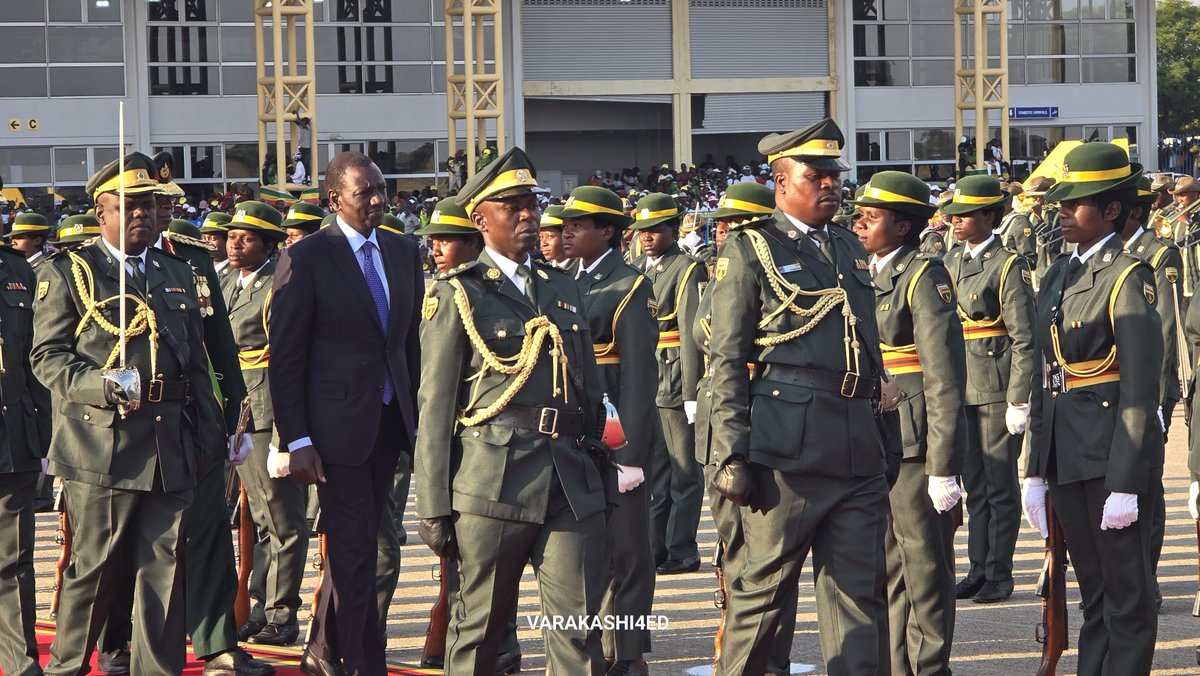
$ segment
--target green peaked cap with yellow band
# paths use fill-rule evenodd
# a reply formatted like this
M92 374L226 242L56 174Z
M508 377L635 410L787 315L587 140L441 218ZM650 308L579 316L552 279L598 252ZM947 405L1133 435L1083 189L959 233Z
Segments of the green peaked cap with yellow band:
M280 226L282 228L296 228L301 229L310 234L316 231L325 215L325 211L318 205L307 202L297 202L291 205Z
M484 201L499 200L532 193L538 186L536 178L536 170L531 160L521 148L513 147L478 172L467 181L456 197L456 202L470 215L478 204Z
M50 227L46 218L40 214L33 212L24 212L15 216L11 231L4 237L7 239L20 236L48 236L50 232Z
M278 242L286 241L287 233L279 226L282 222L282 214L272 206L259 201L250 200L236 204L234 213L228 225L228 230L245 230L258 233L268 239Z
M405 235L403 221L394 215L386 212L382 217L381 222L378 227L386 231L401 235Z
M909 173L897 171L882 171L873 175L865 186L862 195L852 203L857 207L876 207L900 212L927 219L937 212L937 207L929 202L930 192L929 186L925 182Z
M719 200L717 210L708 214L709 218L715 219L754 218L764 218L774 213L775 205L774 190L756 182L739 182L729 187Z
M1149 178L1142 176L1138 182L1138 191L1136 201L1137 204L1151 204L1158 200L1159 193L1153 189Z
M1049 202L1077 199L1116 190L1136 187L1142 174L1142 165L1130 162L1126 151L1115 144L1104 142L1092 142L1082 144L1071 149L1064 159L1061 172L1056 183L1046 192L1044 199Z
M434 235L458 235L462 236L476 234L478 231L462 206L458 205L454 198L449 197L440 200L435 204L428 223L414 233L421 236Z
M614 192L604 187L587 185L575 187L563 205L559 217L563 219L591 217L604 225L612 225L619 229L627 228L634 220L625 214L621 197Z
M200 240L201 234L200 228L190 221L183 219L171 219L168 224L168 232L187 236L196 240Z
M321 220L319 228L324 228L330 226L336 222L336 213L329 213Z
M1002 185L997 179L987 175L973 175L964 177L957 182L955 192L950 202L941 207L942 212L949 215L959 215L993 207L1001 204L1010 197L1003 189Z
M841 157L845 141L843 133L835 122L827 117L822 120L802 130L786 133L769 134L761 139L758 145L758 151L767 157L767 162L772 163L781 158L788 157L817 169L839 171L847 171L851 168Z
M67 217L60 225L52 242L56 244L72 244L81 242L101 235L100 224L97 218L89 213Z
M673 197L664 193L651 193L641 198L637 203L633 212L634 222L629 228L633 230L642 230L651 228L670 220L680 218L683 212Z
M228 229L228 225L232 217L228 214L221 212L211 212L205 216L200 229L201 234L226 233Z
M119 193L123 183L125 194L137 194L155 192L159 190L159 184L156 178L156 165L150 157L140 152L133 152L124 157L124 173L121 172L120 159L112 161L93 174L84 189L94 200L102 193Z
M561 204L547 206L542 212L540 220L540 229L555 228L563 228L563 219L561 215L564 208Z

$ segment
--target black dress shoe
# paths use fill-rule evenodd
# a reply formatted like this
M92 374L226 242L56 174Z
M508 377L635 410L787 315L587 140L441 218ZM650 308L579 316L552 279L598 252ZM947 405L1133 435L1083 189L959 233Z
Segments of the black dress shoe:
M696 572L700 566L700 561L698 557L691 557L687 559L678 561L669 559L657 567L658 574L669 575Z
M262 631L267 626L265 621L249 620L238 629L238 641L247 641L250 637L255 635Z
M318 657L306 649L303 654L300 664L300 671L311 676L344 676L344 672L341 665Z
M1010 579L1005 581L989 581L985 583L977 594L973 597L973 601L977 603L995 603L1007 600L1012 594L1014 587L1014 581Z
M295 643L298 637L299 631L297 625L281 625L269 623L259 632L251 636L247 639L249 643L279 646L291 645Z
M504 675L519 673L522 658L522 654L519 647L515 649L507 652L501 653L497 656L494 672L495 676L506 676Z
M237 647L206 660L203 672L204 676L272 676L275 672L275 668L266 662L254 658L242 648Z
M131 654L129 648L120 648L112 651L100 652L98 656L97 662L99 669L102 673L110 675L130 673L130 666Z
M649 672L648 667L645 663L638 664L633 660L620 660L613 663L608 669L605 676L648 676Z
M986 582L986 578L969 576L958 582L955 588L956 592L956 599L960 600L974 597L979 592Z

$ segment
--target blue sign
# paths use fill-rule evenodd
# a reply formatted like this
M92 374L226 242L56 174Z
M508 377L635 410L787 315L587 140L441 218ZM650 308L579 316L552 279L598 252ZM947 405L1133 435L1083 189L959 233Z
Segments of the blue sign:
M1059 114L1059 108L1056 106L1044 106L1040 107L1009 107L1009 119L1050 119L1057 118Z

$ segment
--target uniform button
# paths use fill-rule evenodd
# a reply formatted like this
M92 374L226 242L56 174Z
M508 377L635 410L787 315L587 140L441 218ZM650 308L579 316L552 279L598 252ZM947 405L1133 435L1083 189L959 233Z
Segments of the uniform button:
M707 398L711 398L711 392L706 392L705 397Z
M1107 408L1111 405L1110 404L1108 401L1102 401L1102 407Z
M1059 393L1057 392L1052 392L1052 398L1056 398L1057 397Z
M844 278L843 274L840 273L836 276L838 276L838 279L844 279Z
M162 416L156 416L155 418L155 422L162 422Z
M476 431L472 433L473 437L477 438L480 436L480 432Z
M773 390L771 395L777 397L780 396L780 391L778 390Z
M0 405L0 411L5 412L7 411L7 407L6 405L2 405L1 407Z
M994 352L989 350L988 352L988 356L993 356Z
M83 417L84 420L87 421L91 419L91 418L90 414L84 414Z
M24 302L19 302L19 307L23 307L25 306Z
M147 293L147 297L148 299L153 297L152 293Z
M184 304L180 304L180 309L182 310L186 310L186 305Z
M705 340L704 343L705 346L709 346L710 344L711 343L707 340Z
M573 331L578 331L578 325L576 324L572 324L571 329Z

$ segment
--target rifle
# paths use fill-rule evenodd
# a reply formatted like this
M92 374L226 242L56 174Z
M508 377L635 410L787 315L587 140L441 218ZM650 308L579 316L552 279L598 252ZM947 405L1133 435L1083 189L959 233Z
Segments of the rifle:
M65 504L65 490L61 489L55 499L54 509L59 515L59 526L55 536L55 541L60 547L60 553L55 565L53 593L50 606L50 618L56 618L65 571L69 565L72 557L73 534Z
M1191 380L1194 374L1192 366L1190 344L1185 334L1181 316L1180 290L1177 284L1179 273L1171 268L1166 268L1166 280L1171 284L1173 308L1175 316L1175 336L1177 364L1177 376L1180 380L1181 398L1185 401L1190 400L1190 393Z
M318 553L313 557L312 565L318 572L318 578L313 592L312 609L308 626L305 633L305 645L311 638L316 619L319 594L326 571L325 563L327 552L327 542L321 518L321 513L319 506L311 529L318 534Z
M425 667L440 668L444 667L446 638L449 620L448 560L444 557L439 557L439 567L433 570L433 578L439 580L439 592L436 600L430 611L430 617L421 659L421 666Z
M725 551L724 542L718 539L713 561L714 568L717 579L718 587L714 592L714 606L721 610L721 618L714 640L714 648L713 669L716 674L716 665L722 653L727 614L727 587L725 574L723 568L723 559Z
M253 566L253 552L257 536L250 512L245 484L239 488L238 514L238 584L234 610L236 626L241 627L249 621L251 603L248 586ZM240 404L239 416L234 433L233 451L236 453L240 448L241 441L249 422L250 414L250 400L247 396ZM231 467L231 477L227 480L226 499L228 499L237 468Z
M1048 532L1045 547L1044 567L1037 594L1042 597L1042 620L1035 629L1035 638L1043 647L1037 676L1054 676L1058 662L1068 645L1067 611L1065 578L1067 561L1063 533L1053 508L1051 497L1047 492L1046 501L1046 516Z

